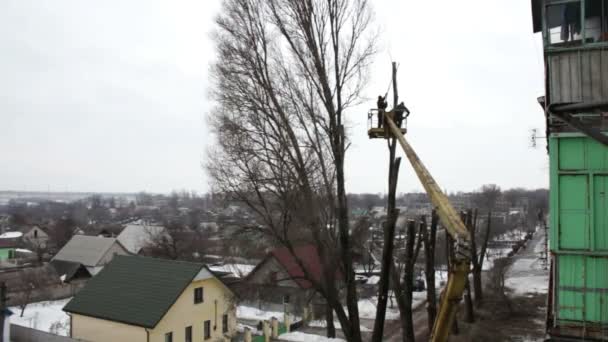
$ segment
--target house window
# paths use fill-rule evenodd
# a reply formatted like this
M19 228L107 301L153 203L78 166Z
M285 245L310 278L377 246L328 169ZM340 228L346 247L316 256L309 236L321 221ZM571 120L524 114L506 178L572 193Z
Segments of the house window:
M194 302L195 304L202 303L203 301L203 287L199 287L194 289Z
M278 279L278 273L276 272L271 272L269 275L269 282L272 284L276 284L276 283Z
M34 233L34 238L38 238L38 232L35 228Z
M224 314L222 318L222 331L223 333L227 333L228 331L228 315L226 314Z
M189 326L185 328L185 342L192 342L192 326Z
M211 322L212 321L208 320L204 322L204 340L207 340L211 338L211 328L210 324Z
M169 332L165 334L165 342L173 342L173 337L172 332Z
M290 301L290 295L286 294L288 295L284 295L283 298L283 303L288 304Z

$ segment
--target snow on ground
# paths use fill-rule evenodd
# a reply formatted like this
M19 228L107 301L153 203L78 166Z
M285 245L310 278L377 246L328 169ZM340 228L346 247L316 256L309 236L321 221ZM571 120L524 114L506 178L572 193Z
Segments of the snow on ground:
M304 333L295 331L297 332L291 332L279 335L278 337L280 340L298 342L340 342L345 340L337 338L328 338L324 336L317 335Z
M535 237L531 242L535 245L520 252L507 272L506 276L505 285L515 293L513 294L522 295L534 293L547 294L549 279L548 271L544 269L541 260L539 260L539 254L535 252L538 246L542 244L543 237Z
M21 311L19 307L10 307L10 310L15 314L10 317L11 323L64 336L68 335L70 328L69 326L70 322L69 317L62 309L71 298L61 300L32 303L27 305L23 317L20 316Z
M16 252L25 253L33 253L32 251L27 249L18 248L17 247Z
M238 264L234 263L236 264L225 264L221 266L210 266L209 268L213 271L225 272L229 272L233 274L238 277L244 277L250 273L255 267L255 265L243 264Z
M242 333L244 333L246 328L249 328L253 336L254 335L263 335L263 332L257 329L257 327L240 323L237 323L237 332Z
M486 257L484 261L483 268L484 271L490 270L492 269L494 265L494 261L497 259L507 257L508 253L512 251L512 248L508 248L504 247L506 248L488 248L486 252Z
M0 235L0 239L17 238L21 237L24 234L21 232L17 231L13 231L11 232L6 232Z
M271 320L272 317L276 317L280 322L284 322L284 313L276 311L268 311L260 310L254 307L239 305L237 308L237 319L250 320L254 321ZM298 317L294 317L292 314L292 322L298 321L302 318Z
M370 276L367 281L367 284L371 285L375 285L379 283L380 279L380 276L379 276L373 275L375 276Z
M376 315L377 307L377 297L372 297L368 299L360 299L358 303L359 314L360 318L369 319L375 319ZM388 301L386 313L386 320L394 320L399 318L399 310L395 299L393 294L393 305L391 309L391 305L390 295ZM426 291L420 292L413 292L413 296L412 307L415 307L426 300Z
M308 324L309 327L322 328L326 328L327 326L327 321L325 320L313 320L315 321L310 321ZM361 332L371 332L372 330L362 325L360 327ZM334 324L335 328L341 330L341 325L339 321L335 319Z

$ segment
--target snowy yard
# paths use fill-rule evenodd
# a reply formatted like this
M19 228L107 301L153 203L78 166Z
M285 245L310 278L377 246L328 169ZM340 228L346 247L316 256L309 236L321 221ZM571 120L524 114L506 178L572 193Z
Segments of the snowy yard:
M54 301L47 301L28 304L25 310L23 318L20 315L21 311L19 307L10 307L10 310L15 314L10 317L11 323L18 325L48 332L59 335L67 336L70 330L69 326L70 322L69 317L62 309L71 298Z
M299 332L295 332L291 332L279 335L279 339L281 340L297 342L342 342L346 340L337 338L328 338L323 336Z
M359 317L365 319L375 319L376 315L377 307L377 297L372 297L368 299L360 299L358 303ZM399 310L396 301L393 295L393 305L392 309L390 303L391 305L390 297L387 305L386 316L386 320L395 320L399 318ZM413 296L412 307L414 308L426 300L426 291L420 292L413 292Z
M509 269L506 275L505 285L512 290L514 294L519 295L542 294L546 294L548 290L549 277L548 270L544 270L543 263L539 258L544 247L544 236L538 236L530 242L534 245L519 253L514 262Z
M276 317L280 322L284 322L284 313L277 311L268 311L260 310L254 307L239 305L237 308L237 319L249 320L254 321L271 320L272 317ZM292 314L292 323L301 319L300 317L294 317Z
M319 328L326 328L327 326L327 321L325 320L317 320L309 322L308 326L310 327ZM363 332L371 332L372 330L362 325L360 327L360 331ZM334 320L334 324L335 328L341 330L341 325L339 321L338 320Z
M507 278L504 285L513 290L514 294L521 295L532 294L530 293L546 294L548 290L549 276L547 270L543 270L540 260L536 258L521 258L516 260L507 273Z

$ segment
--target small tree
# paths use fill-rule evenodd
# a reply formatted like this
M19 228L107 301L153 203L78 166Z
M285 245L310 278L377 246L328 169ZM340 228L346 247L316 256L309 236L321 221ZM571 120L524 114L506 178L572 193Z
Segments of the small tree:
M11 294L15 302L21 310L20 316L22 318L27 305L32 301L33 294L36 292L44 292L45 287L49 282L49 276L45 269L41 268L31 268L27 269L24 269L19 272L19 285L12 288L16 292Z

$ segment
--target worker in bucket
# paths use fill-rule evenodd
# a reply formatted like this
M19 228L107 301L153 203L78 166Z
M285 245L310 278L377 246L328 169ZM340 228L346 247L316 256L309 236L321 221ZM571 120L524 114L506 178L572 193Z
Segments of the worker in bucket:
M377 116L378 122L378 128L382 128L383 120L383 115L388 105L386 101L385 97L384 97L380 95L378 98L377 102L378 112Z

